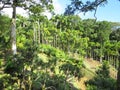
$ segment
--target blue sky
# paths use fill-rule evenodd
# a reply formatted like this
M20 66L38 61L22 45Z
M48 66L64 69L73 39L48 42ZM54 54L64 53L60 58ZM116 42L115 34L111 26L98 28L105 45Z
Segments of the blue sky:
M115 22L120 22L120 10L119 12L120 8L120 1L116 0L108 0L108 4L103 7L99 7L96 14L97 18L97 20L99 20L103 21L103 20ZM70 5L70 1L72 0L53 0L53 4L55 9L55 13L58 14L63 14L65 9L66 8L69 3ZM94 18L94 12L87 12L85 15L85 17L83 13L80 13L79 16L83 19L90 18ZM17 9L17 14L20 14L26 16L26 12L24 11L20 8ZM7 13L11 18L12 14L12 9L6 9L4 10L6 14ZM50 18L51 16L49 12L45 12L48 17ZM81 0L84 1L88 1L86 0ZM92 1L94 0L90 0Z
M108 1L107 5L103 6L98 8L96 15L98 20L104 20L116 22L120 22L120 10L119 12L120 8L120 1L116 0L108 0ZM59 14L63 13L66 6L67 5L70 3L70 0L54 0L54 2L56 2L59 6L60 8L61 6L61 10L59 10L59 7L56 12L60 13ZM81 13L79 14L81 18L85 19L86 18L94 18L94 12L89 12L85 14L85 16ZM86 0L82 0L84 1Z

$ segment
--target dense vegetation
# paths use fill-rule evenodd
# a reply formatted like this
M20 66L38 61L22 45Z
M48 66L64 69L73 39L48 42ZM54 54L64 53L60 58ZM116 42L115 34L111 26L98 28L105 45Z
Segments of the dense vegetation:
M112 78L110 76L109 67L110 69L109 64L107 61L104 61L102 65L96 72L97 75L92 79L86 82L87 90L116 90L116 81Z
M87 90L116 90L116 83L119 83L119 79L117 81L110 77L109 69L109 65L113 66L116 69L120 70L120 60L119 62L120 57L119 53L120 49L120 28L116 28L120 24L106 21L97 21L93 19L88 19L82 20L79 16L75 15L53 15L50 20L44 15L42 13L45 6L48 10L52 10L52 6L47 4L44 0L41 0L43 4L43 7L40 7L40 5L35 3L29 8L29 17L24 17L20 15L17 15L16 20L16 36L17 54L13 54L11 47L12 40L11 33L10 24L11 20L8 16L0 14L0 89L3 90L80 90L75 84L76 81L81 79L84 75L84 71L83 71L86 67L83 62L86 58L90 58L93 60L101 61L102 65L96 72L95 77L90 80L86 82ZM74 54L80 55L75 59ZM118 72L118 79L120 72Z
M118 51L120 47L119 36L120 29L113 30L111 29L112 23L110 22L104 21L100 21L96 22L92 19L82 20L77 16L71 16L57 15L53 17L49 20L44 16L37 17L38 21L36 19L34 20L33 16L30 16L30 18L26 18L19 15L17 15L17 44L18 50L17 55L13 56L11 53L10 48L10 28L9 30L10 24L10 19L6 16L2 15L0 20L1 24L0 31L1 29L0 43L1 41L0 48L1 57L0 55L1 68L0 71L1 71L0 80L1 89L12 89L16 90L22 88L32 90L30 89L37 90L45 90L42 88L50 88L54 90L55 87L58 90L70 90L70 88L75 88L73 84L71 87L71 83L68 80L68 79L77 77L78 79L83 76L82 72L82 68L84 68L83 61L86 58L92 58L95 60L100 60L101 62L106 60L117 69L118 67L118 55L119 57ZM72 58L74 57L69 56L69 53L78 53L79 55L78 59ZM99 75L94 79L100 80L105 79ZM99 70L100 74L105 74ZM106 77L109 78L108 74ZM15 57L15 61L14 59L13 57ZM105 73L107 73L106 70ZM32 24L31 22L32 19Z

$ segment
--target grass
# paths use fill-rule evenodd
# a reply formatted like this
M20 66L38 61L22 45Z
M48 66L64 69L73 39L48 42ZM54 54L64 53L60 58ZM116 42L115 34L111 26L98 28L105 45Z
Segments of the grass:
M101 64L99 61L87 59L85 60L83 61L85 62L83 62L85 66L85 68L83 68L84 75L83 79L82 77L81 79L78 83L78 84L81 89L82 90L86 90L85 82L90 79L91 79L96 75L95 71L98 69ZM110 76L115 79L116 79L117 75L117 70L112 66L110 66Z

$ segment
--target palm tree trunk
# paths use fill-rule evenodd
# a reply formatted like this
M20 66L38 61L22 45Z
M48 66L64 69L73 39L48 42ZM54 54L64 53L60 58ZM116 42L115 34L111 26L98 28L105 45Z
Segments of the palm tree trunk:
M12 19L11 32L11 39L12 47L12 51L13 55L17 54L17 50L16 41L16 7L13 3L13 14Z
M38 19L38 42L40 45L40 24Z
M119 63L117 76L117 90L120 90L120 49L119 52L119 59L118 57Z

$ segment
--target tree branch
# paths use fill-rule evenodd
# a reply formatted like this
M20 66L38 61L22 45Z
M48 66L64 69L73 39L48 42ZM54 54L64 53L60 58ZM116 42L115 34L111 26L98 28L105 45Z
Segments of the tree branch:
M96 13L97 11L97 6L94 13L95 21L97 21Z
M0 7L0 11L3 10L3 9L5 5L4 3L2 7ZM0 4L1 4L1 3L0 2Z
M96 19L96 16L95 15L96 14L97 8L98 6L103 5L108 1L106 0L99 0L91 1L93 2L88 1L85 3L84 3L80 0L74 1L76 0L73 0L69 6L68 4L68 8L67 6L66 10L64 14L66 15L75 14L77 12L81 12L85 13L89 11L95 11L95 13L94 15Z

